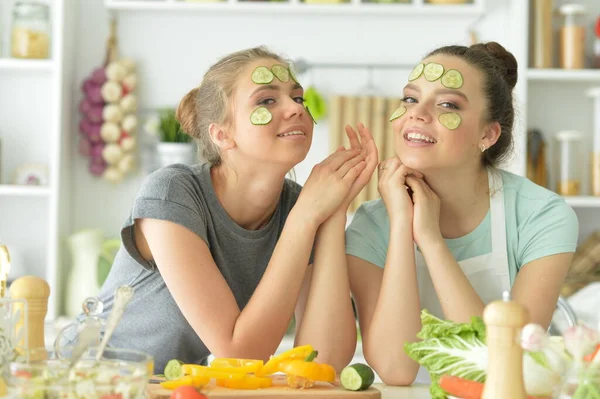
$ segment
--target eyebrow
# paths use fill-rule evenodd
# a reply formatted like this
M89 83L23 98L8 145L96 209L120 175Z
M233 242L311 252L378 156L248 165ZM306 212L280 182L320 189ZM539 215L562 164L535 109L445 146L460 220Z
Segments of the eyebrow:
M251 93L250 97L252 97L257 93L262 92L260 91L271 90L280 91L280 86L271 84L267 85L262 85ZM296 82L292 88L292 90L294 90L303 89L301 85L297 83Z
M456 89L437 89L439 90L435 90L436 94L451 94L456 95L462 98L468 103L469 101L467 96L462 92ZM419 87L413 84L408 83L405 87L405 89L411 89L416 91L419 92L421 91Z

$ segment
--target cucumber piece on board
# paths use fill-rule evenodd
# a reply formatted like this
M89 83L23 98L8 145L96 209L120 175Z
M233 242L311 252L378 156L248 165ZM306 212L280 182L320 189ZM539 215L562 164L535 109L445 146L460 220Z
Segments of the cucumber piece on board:
M340 382L343 388L353 391L358 391L367 389L374 383L374 372L368 365L361 363L355 363L344 368L340 375Z

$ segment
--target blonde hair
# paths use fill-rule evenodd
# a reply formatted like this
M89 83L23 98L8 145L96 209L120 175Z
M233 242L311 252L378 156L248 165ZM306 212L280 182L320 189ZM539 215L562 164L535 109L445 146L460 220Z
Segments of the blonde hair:
M213 166L220 164L222 159L219 149L216 144L212 141L208 131L211 123L226 123L231 121L231 112L233 108L231 102L232 97L239 74L249 64L262 59L272 59L287 65L292 64L288 60L264 47L260 46L235 52L226 56L210 67L204 76L200 85L186 94L179 104L176 113L176 117L184 132L196 140L199 155Z

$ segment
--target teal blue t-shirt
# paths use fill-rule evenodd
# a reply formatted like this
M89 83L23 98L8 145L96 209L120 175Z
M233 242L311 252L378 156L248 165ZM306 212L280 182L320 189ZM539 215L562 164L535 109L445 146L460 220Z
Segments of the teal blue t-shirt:
M561 196L534 183L528 179L499 169L503 184L510 281L512 285L520 268L530 262L543 257L561 253L574 252L577 245L579 226L576 214ZM383 201L379 199L361 204L346 231L346 253L357 257L384 268L389 240L389 217ZM491 252L491 218L489 210L486 217L473 231L462 237L444 240L457 262Z

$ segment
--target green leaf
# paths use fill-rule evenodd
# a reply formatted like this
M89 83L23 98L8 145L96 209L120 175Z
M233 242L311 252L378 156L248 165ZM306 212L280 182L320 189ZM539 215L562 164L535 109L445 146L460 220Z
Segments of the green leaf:
M432 399L447 399L447 393L439 386L438 382L439 378L436 378L431 384L429 389L430 393Z

